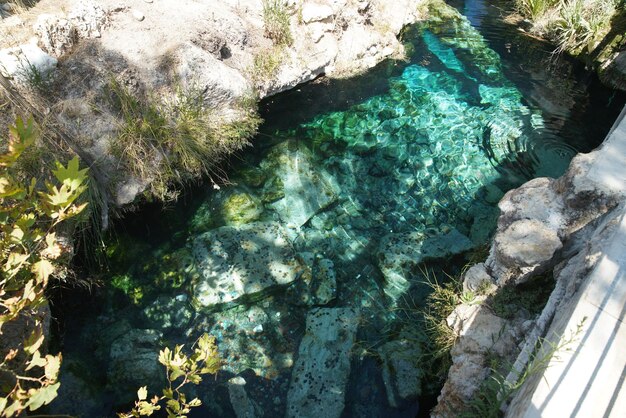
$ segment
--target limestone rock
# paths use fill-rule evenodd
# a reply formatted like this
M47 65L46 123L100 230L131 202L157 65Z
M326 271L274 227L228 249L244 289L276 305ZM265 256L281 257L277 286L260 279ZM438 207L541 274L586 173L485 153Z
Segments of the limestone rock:
M174 296L160 296L150 305L143 310L144 314L151 322L154 327L162 330L173 329L180 329L185 327L190 321L193 315L192 309L189 305L188 298L185 294Z
M480 289L484 289L487 290L493 286L493 278L487 273L484 263L478 263L469 268L463 277L463 287L465 291L470 291L475 292Z
M598 74L602 82L617 89L626 90L626 51L622 51L615 54L612 58L607 60L599 69Z
M565 223L563 202L559 195L554 191L553 187L555 180L547 178L538 178L525 183L520 187L507 192L498 205L501 211L501 215L498 221L499 228L505 228L516 221L524 219L533 219L541 222L545 224L555 231L559 231L563 228Z
M334 15L334 11L330 6L322 4L313 3L305 2L302 8L302 21L305 23L317 22L324 21L330 19Z
M34 77L48 78L57 65L57 59L47 54L37 46L33 44L25 44L17 47L0 50L0 70L4 75L12 78L24 84L28 84Z
M53 15L45 14L39 16L34 26L34 30L39 39L39 44L43 50L52 55L58 57L71 51L78 39L78 35L75 26L68 20L64 18L60 18Z
M280 320L280 315L270 309L266 309L256 306L246 309L242 305L235 308L213 313L208 317L200 317L194 321L191 328L187 331L187 335L196 335L205 332L208 328L210 334L215 336L219 340L218 349L221 357L224 361L223 370L235 374L239 374L251 369L258 376L269 378L276 377L279 373L289 370L293 365L293 352L276 323Z
M465 236L455 229L447 233L427 238L422 232L415 232L392 234L383 237L380 243L378 253L379 266L385 278L385 293L395 300L411 286L406 278L406 274L417 265L426 260L447 257L467 251L475 245Z
M134 19L141 22L142 21L145 19L145 16L141 11L137 10L133 10L132 13Z
M421 386L422 372L418 363L421 352L414 341L403 339L389 342L383 345L378 351L383 363L383 379L387 394L389 405L396 408L401 406L401 401L414 400L421 394Z
M311 418L321 417L330 418L340 418L344 407L346 387L350 371L350 352L356 335L358 319L358 313L351 308L321 308L310 310L306 322L306 332L300 344L298 358L293 368L289 390L287 396L287 406L286 417Z
M285 230L280 224L271 222L265 223L257 222L238 227L226 226L204 233L193 240L193 254L201 277L194 286L193 295L196 303L203 308L234 301L243 296L251 296L267 291L276 286L285 286L300 277L302 267L296 258Z
M496 234L491 254L487 261L487 265L497 278L499 286L503 284L513 277L516 283L522 283L528 279L533 272L539 272L549 265L556 251L562 249L562 243L556 231L548 227L544 223L534 219L523 219L512 223L507 229Z
M268 172L273 172L283 185L284 197L270 205L278 214L283 223L297 227L304 225L311 217L336 201L338 197L339 188L334 178L325 170L321 169L314 164L313 155L310 150L300 143L293 141L289 141L277 145L268 155L262 164Z
M178 63L176 70L182 86L187 89L203 92L203 98L206 104L211 107L229 106L243 97L251 91L251 86L240 72L228 66L208 52L188 41L176 48L176 55Z
M519 323L507 321L496 316L484 305L470 305L460 304L447 319L448 325L460 336L451 351L453 363L448 374L448 378L438 398L438 404L432 414L433 417L455 417L459 410L473 398L481 383L487 376L489 372L488 356L495 354L502 358L506 358L517 349L520 338Z
M109 357L109 367L107 371L107 375L110 382L114 382L112 389L119 397L120 401L127 401L131 400L137 387L148 382L155 384L163 380L163 372L157 360L160 346L159 341L162 336L161 332L151 329L132 329L111 342Z
M108 22L109 12L102 5L95 1L89 0L81 0L70 12L68 15L68 19L76 29L77 33L80 38L97 38L101 37L102 30L107 26Z
M329 303L335 299L337 290L336 275L334 269L334 265L332 261L321 256L310 253L301 253L296 255L304 267L302 275L300 279L295 285L290 287L287 294L294 300L296 305L324 305Z
M63 361L59 379L61 383L59 390L59 396L47 408L47 413L55 415L72 414L72 416L81 416L85 417L98 416L101 412L101 406L105 401L104 388L99 386L93 385L93 379L90 383L84 377L77 374L72 370L82 370L81 365L71 361ZM79 402L75 401L78 399L82 400Z
M220 214L227 225L240 225L252 222L258 220L263 211L263 207L259 201L251 195L247 193L242 192L240 193L231 193L222 204Z
M237 418L255 418L257 415L256 411L257 407L253 401L248 396L245 389L246 382L244 378L239 376L229 379L228 386L229 397Z

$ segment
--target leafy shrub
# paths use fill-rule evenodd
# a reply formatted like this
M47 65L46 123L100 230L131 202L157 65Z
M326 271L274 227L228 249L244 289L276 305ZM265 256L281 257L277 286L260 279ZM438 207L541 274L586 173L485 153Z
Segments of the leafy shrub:
M43 322L40 311L46 303L44 292L52 276L64 268L62 241L57 238L57 233L62 224L81 213L87 205L76 203L87 186L87 169L80 169L77 156L65 166L56 162L56 169L52 171L54 179L43 184L35 178L24 181L16 169L19 158L28 148L33 146L38 133L30 119L26 124L19 117L11 128L6 152L0 156L0 267L2 271L0 282L0 332L5 328L11 328L15 331L27 333L24 343L14 342L14 347L6 347L7 341L3 341L3 358L0 362L0 417L15 417L27 409L33 411L55 398L60 384L57 380L62 355L43 355L40 350L44 341Z
M556 33L556 38L559 44L558 51L570 50L575 51L584 50L591 51L595 45L608 30L611 18L615 12L617 4L615 0L597 0L593 1L575 0L561 0L559 7L559 18L555 23L554 29Z
M168 387L162 390L162 395L155 395L148 400L148 391L146 386L140 388L137 393L138 399L135 403L135 407L128 413L119 413L118 418L128 418L148 416L161 409L161 403L165 401L167 416L185 418L192 408L200 406L201 402L197 397L187 402L185 394L180 390L189 383L197 385L202 382L202 375L218 373L222 363L219 357L214 337L204 334L196 341L193 347L193 353L189 356L183 353L183 345L178 345L172 350L166 348L160 351L158 361L165 366L168 383Z

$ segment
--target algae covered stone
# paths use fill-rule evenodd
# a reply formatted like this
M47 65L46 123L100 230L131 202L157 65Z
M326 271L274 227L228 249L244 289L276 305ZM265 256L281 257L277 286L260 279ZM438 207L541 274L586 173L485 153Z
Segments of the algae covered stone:
M225 226L203 234L195 238L192 244L195 261L200 276L193 287L193 294L196 304L203 308L234 301L244 296L250 296L265 292L274 287L290 284L300 276L302 268L291 245L284 227L276 222L258 222L240 226Z
M214 193L209 197L199 206L189 224L191 233L200 233L208 231L213 228L225 225L241 225L259 220L263 212L263 205L260 199L240 188L234 188Z
M288 295L295 305L324 305L329 303L336 298L337 286L336 274L334 268L334 263L329 259L325 258L320 254L314 254L309 252L305 252L297 255L298 260L303 264L303 272L300 280L288 289Z
M260 202L249 194L244 192L237 192L228 196L221 206L221 214L224 221L227 225L239 225L249 223L259 219L263 211L263 208Z

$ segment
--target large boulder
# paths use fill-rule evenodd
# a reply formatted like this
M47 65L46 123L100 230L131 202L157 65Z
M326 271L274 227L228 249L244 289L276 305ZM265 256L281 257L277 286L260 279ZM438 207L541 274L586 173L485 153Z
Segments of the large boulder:
M344 407L346 387L350 371L350 351L354 342L358 325L358 312L351 308L320 308L311 310L307 317L306 324L306 333L300 344L298 358L293 368L290 386L287 397L287 406L286 417L311 418L317 417L334 418L340 418Z
M525 219L514 222L503 231L499 231L495 237L491 255L488 260L488 266L501 286L513 278L516 283L522 283L528 280L532 274L537 274L546 270L553 262L553 255L562 248L562 243L556 231L544 223L534 219Z
M162 333L153 329L132 329L120 336L111 343L109 354L109 367L107 373L108 381L112 383L111 388L121 402L128 402L133 398L136 388L149 381L152 385L158 385L162 380L165 385L162 366L157 361L160 346L159 342L162 337Z
M193 239L192 250L200 277L193 286L194 303L204 308L235 301L244 296L259 296L275 287L288 285L300 277L302 266L296 257L284 227L274 222L256 222L237 227L225 226L205 233Z
M35 44L25 44L20 46L0 50L0 73L17 81L22 84L30 85L44 81L50 77L52 72L57 67L57 59L47 54Z
M422 370L418 362L421 357L421 351L415 340L407 339L399 339L384 344L378 351L383 363L383 380L385 385L388 401L391 406L396 408L401 406L403 401L415 400L421 393Z
M312 152L299 141L286 141L274 147L270 152L262 164L263 168L268 172L273 172L278 181L274 184L282 184L284 197L274 202L270 206L276 211L283 222L291 226L299 227L305 224L311 217L336 201L338 197L339 187L334 179L320 164L316 164Z

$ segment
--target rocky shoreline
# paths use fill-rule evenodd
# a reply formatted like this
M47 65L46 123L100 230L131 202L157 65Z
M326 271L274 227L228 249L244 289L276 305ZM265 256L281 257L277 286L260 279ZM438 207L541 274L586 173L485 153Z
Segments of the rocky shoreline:
M397 37L403 27L424 18L425 0L403 0L392 5L382 0L362 1L343 0L287 1L284 9L292 38L290 44L280 48L268 37L262 1L247 0L207 1L202 2L185 0L175 2L132 0L122 2L111 0L52 1L42 0L25 14L12 14L6 10L0 23L0 32L12 34L4 37L0 44L0 67L19 89L33 95L33 82L46 89L45 95L52 97L42 112L54 115L65 129L106 173L114 202L118 206L128 205L156 179L142 176L121 165L119 158L111 153L111 144L124 122L106 103L106 88L112 77L131 94L160 104L175 101L180 90L199 92L204 107L221 116L219 123L237 122L243 117L240 103L255 97L259 99L294 87L324 74L329 77L346 77L367 70L386 58L403 56L403 47ZM162 151L150 156L156 160L168 158ZM39 92L34 92L33 103L38 104Z
M588 154L580 154L575 157L566 173L558 179L537 178L507 193L498 204L501 212L496 233L487 260L471 267L462 280L465 291L477 292L479 288L488 289L473 302L459 305L447 320L459 337L451 352L453 363L433 416L438 417L452 417L475 397L482 383L492 370L489 359L494 355L514 366L505 370L508 383L515 385L527 366L539 340L547 336L550 327L566 319L579 290L600 259L604 248L614 233L624 212L624 198L626 194L626 184L614 157L624 142L623 127L616 128L623 118L623 111L614 128L600 148ZM507 319L497 316L486 301L489 296L498 294L507 286L517 287L548 271L552 271L554 289L541 313L537 315L529 315L528 311L521 309L512 317ZM526 383L517 399L517 403L523 402L521 393L531 391Z

